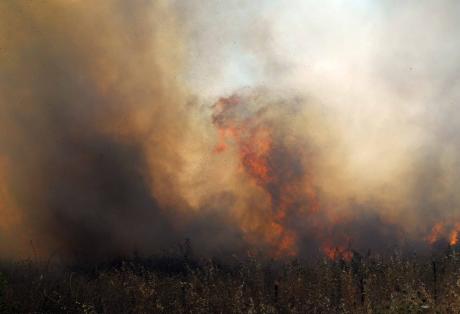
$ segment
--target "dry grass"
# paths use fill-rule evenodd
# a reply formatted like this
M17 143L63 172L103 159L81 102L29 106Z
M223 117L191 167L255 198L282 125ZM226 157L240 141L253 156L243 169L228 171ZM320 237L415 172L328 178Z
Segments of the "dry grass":
M281 262L262 258L248 257L238 261L235 257L223 260L195 259L181 255L161 256L144 259L138 257L96 266L63 267L56 265L42 265L28 261L2 267L0 278L0 310L6 313L237 313L460 313L460 257L450 252L430 258L402 257L397 254L387 257L355 255L351 262L320 260L313 262L294 260Z

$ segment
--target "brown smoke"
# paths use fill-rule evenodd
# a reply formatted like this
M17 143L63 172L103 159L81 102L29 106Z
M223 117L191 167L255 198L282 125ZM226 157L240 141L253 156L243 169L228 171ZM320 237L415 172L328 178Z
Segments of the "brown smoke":
M177 176L182 170L185 137L194 135L190 131L186 93L179 83L184 51L175 16L166 3L146 1L103 1L99 2L75 1L43 1L31 2L3 1L0 5L1 78L0 89L0 178L2 187L0 195L2 249L10 255L29 256L34 249L46 254L57 249L62 254L99 255L128 252L135 250L152 250L177 243L187 236L182 224L186 224L188 205L181 197L180 185Z
M457 27L454 10L444 10L437 4L400 6L388 0L380 8L395 25L379 22L369 35L354 32L362 28L347 9L334 20L329 18L331 3L314 11L304 4L281 23L283 10L269 1L257 5L206 1L85 1L81 0L19 1L8 0L0 2L0 235L0 253L9 257L49 256L54 251L63 256L105 257L137 250L147 253L172 246L189 237L200 252L212 253L258 248L276 257L321 254L350 258L352 249L426 248L435 242L457 243L458 224L459 146L456 139L459 118L451 99L458 98L456 72L450 68L459 54L456 42L433 51L428 48L441 46L436 40ZM406 46L408 21L416 24L433 10L444 13L428 34L430 45L417 38L415 48ZM315 44L295 39L295 50L288 46L290 36L299 31ZM386 46L360 42L360 36L380 39ZM403 60L413 64L415 71L403 65ZM295 54L305 48L307 57ZM455 3L446 1L445 6L455 8ZM337 34L329 31L333 27L341 30ZM429 111L435 103L439 111Z

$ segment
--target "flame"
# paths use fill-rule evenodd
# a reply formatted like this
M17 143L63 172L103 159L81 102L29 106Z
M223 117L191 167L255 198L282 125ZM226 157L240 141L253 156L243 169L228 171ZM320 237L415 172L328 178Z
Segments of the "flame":
M323 245L322 250L326 257L327 257L332 260L338 260L351 261L353 255L352 251L348 248L342 245L334 246L327 245Z
M451 246L455 246L458 242L458 234L460 230L460 223L456 223L453 230L452 229L450 234L449 241L449 242Z
M273 249L273 256L293 256L298 254L300 240L297 231L291 226L293 217L303 217L300 219L308 219L309 215L318 213L320 208L313 176L300 166L303 157L301 149L295 150L291 147L282 146L283 139L278 137L276 128L270 123L266 107L255 108L250 100L236 95L220 99L213 107L213 124L217 127L219 140L214 149L216 155L225 152L231 145L235 147L240 165L240 170L258 187L262 189L269 200L271 210L267 217L260 218L257 222L263 225L262 230L256 240L264 239ZM318 223L318 235L325 228ZM345 257L349 255L344 248L340 255ZM281 155L286 161L279 161ZM300 164L296 169L295 163ZM312 220L309 224L314 224Z
M446 240L451 246L455 246L458 242L458 238L460 230L460 223L450 224L442 222L437 222L432 228L431 232L425 239L428 244L432 245L441 240L442 239Z
M439 240L439 239L444 232L445 227L443 223L436 223L433 227L430 234L426 237L426 241L431 245L432 245Z
M272 148L272 136L269 129L258 125L252 125L254 121L249 118L243 121L239 124L235 121L231 120L229 121L224 118L231 108L239 104L239 98L233 97L221 99L215 106L215 112L218 112L213 116L214 124L218 125L220 141L214 151L219 154L228 148L227 139L233 139L236 143L238 148L242 166L248 174L256 180L258 184L262 186L271 181L271 170L269 166L269 155Z
M260 111L252 115L244 116L241 112L245 104L240 97L234 95L227 98L221 98L214 106L213 123L218 128L219 136L219 142L215 148L214 153L223 153L228 147L229 141L233 141L237 149L240 162L240 167L253 181L256 185L264 190L269 195L272 209L268 221L264 227L262 236L274 249L274 256L289 256L297 254L296 239L295 233L286 227L287 210L291 204L291 195L295 189L293 186L279 184L279 179L271 164L274 147L274 136L272 130L258 119ZM281 191L279 201L273 196L273 184Z
M330 210L326 207L320 205L315 184L314 176L306 170L303 163L308 159L302 148L283 145L283 138L279 138L275 127L267 116L269 110L265 107L259 108L250 102L253 100L234 95L229 97L220 99L213 107L213 124L217 127L219 140L214 149L215 154L223 153L231 146L235 147L240 165L240 170L258 187L262 189L269 200L270 212L253 223L262 225L254 241L264 241L269 244L275 257L284 256L294 256L299 253L300 239L299 234L305 231L293 226L300 222L292 220L299 219L304 224L302 228L308 228L312 232L311 236L322 243L321 250L327 257L334 260L339 259L350 260L353 254L349 248L351 237L343 233L340 237L334 236L334 226L344 222L347 218L345 214Z

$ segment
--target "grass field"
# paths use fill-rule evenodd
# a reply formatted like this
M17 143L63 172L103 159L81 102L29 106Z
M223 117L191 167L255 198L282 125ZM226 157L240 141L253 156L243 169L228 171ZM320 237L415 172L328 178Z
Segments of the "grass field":
M396 253L388 256L354 254L351 261L318 259L314 261L293 260L282 261L261 257L247 256L241 259L234 256L217 259L196 258L185 254L165 254L144 258L136 256L104 263L81 263L65 267L57 263L38 263L31 261L3 264L0 279L1 311L7 313L229 313L460 313L460 257L449 249L442 253L428 257L404 256Z

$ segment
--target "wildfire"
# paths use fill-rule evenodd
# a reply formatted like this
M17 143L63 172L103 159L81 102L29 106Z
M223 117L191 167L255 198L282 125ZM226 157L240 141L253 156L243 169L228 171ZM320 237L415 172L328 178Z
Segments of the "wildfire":
M444 239L449 242L450 246L455 246L458 242L458 238L460 230L460 223L451 224L443 223L439 222L434 225L432 229L430 234L425 238L426 242L431 245L435 244L438 240Z
M352 259L353 255L352 251L348 248L342 245L335 246L323 245L322 250L326 257L327 257L332 260L337 260L341 259L342 260L349 261Z
M231 144L235 147L240 163L240 168L255 184L262 189L269 199L271 210L267 216L260 219L264 221L262 231L257 240L264 239L273 249L273 256L292 256L298 253L299 245L298 230L292 227L294 217L300 217L307 220L309 216L318 212L320 207L313 181L313 176L304 169L302 162L306 158L300 148L283 146L283 139L279 138L275 128L266 117L267 109L264 105L260 108L252 103L252 99L234 95L227 98L221 98L213 107L213 123L218 128L219 141L214 150L216 154L224 152ZM324 249L325 255L333 259L340 257L348 260L352 254L343 246L338 245L338 249ZM318 229L318 236L324 229L324 225L315 225L310 221L310 227Z
M440 237L444 231L444 224L440 223L438 223L434 225L430 234L426 237L426 241L431 245L432 245L439 240Z
M279 202L273 194L273 185L278 187L280 179L271 164L274 147L274 137L271 129L259 118L263 110L253 113L247 111L246 105L240 97L236 96L232 96L220 99L214 106L213 123L218 129L220 140L215 149L215 153L221 153L227 149L229 141L233 141L237 149L239 157L241 169L260 187L270 196L272 211L270 215L269 223L265 227L263 236L274 248L274 255L294 255L297 253L295 233L285 227L286 212L289 201L286 200L286 196L281 197Z
M458 234L460 230L460 223L456 223L453 229L450 234L449 241L450 245L453 246L457 244L458 242Z

